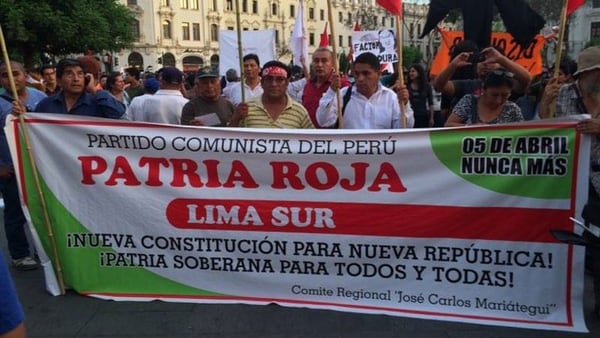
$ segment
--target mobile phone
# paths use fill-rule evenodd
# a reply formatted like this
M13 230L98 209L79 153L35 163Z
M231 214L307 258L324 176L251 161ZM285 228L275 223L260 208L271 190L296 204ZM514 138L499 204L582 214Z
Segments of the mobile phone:
M473 64L479 63L485 61L485 55L478 52L473 52L469 55L468 62L469 62Z

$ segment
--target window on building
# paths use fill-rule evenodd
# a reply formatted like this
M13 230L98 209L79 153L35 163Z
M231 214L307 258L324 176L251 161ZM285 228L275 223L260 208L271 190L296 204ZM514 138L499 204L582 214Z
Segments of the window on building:
M312 8L309 8L308 14L308 18L311 20L314 20L315 19L314 14L314 8L310 7Z
M171 29L171 22L167 20L164 20L162 23L162 28L163 38L166 39L170 39L172 38Z
M279 39L279 30L276 29L275 32L275 43L278 44L279 44L280 40Z
M271 7L272 7L271 11L273 16L277 16L278 14L278 7L277 3L273 3Z
M295 17L295 5L291 4L293 5L290 5L290 17L293 17L291 18Z
M182 39L185 40L190 40L190 24L187 22L182 22Z
M189 6L188 0L180 0L180 8L185 9L187 9Z
M216 24L211 24L211 41L218 41L218 25Z
M197 10L199 9L199 5L198 0L189 0L190 9ZM213 0L213 7L216 11L216 0Z
M229 26L228 25L227 30L233 31L234 29L234 27L233 26Z
M170 5L170 1L168 0L161 0L160 3L161 6L168 6Z
M247 13L248 11L248 4L247 0L242 0L242 11L243 13Z
M135 40L138 41L140 40L140 22L137 20L133 20L133 21L131 24L131 29Z
M315 44L315 34L313 33L309 33L309 44L310 46L314 46Z
M338 43L339 47L343 47L343 37L344 36L340 35L338 37Z
M349 12L347 14L347 20L348 22L352 22L352 14L353 13Z
M393 28L395 24L395 20L391 19L393 20L390 20L390 27L392 27Z
M592 5L593 8L600 8L600 0L593 0Z
M373 22L376 27L378 24L378 18L377 16L373 16Z
M381 20L381 25L385 27L386 23L386 17L382 17Z
M252 3L252 13L254 14L258 14L258 2L259 1L255 0Z
M591 24L590 37L591 39L600 37L600 22L592 22Z
M343 20L343 14L342 12L338 12L338 22L342 22Z
M233 5L233 0L226 0L226 11L232 11L234 10Z
M352 37L351 35L347 37L349 38L347 40L348 42L348 46L352 46Z
M200 24L198 23L193 23L192 26L192 36L193 40L198 41L200 40Z
M129 5L137 5L137 0L128 0L127 3Z
M325 12L322 8L320 11L320 20L323 21L325 20Z

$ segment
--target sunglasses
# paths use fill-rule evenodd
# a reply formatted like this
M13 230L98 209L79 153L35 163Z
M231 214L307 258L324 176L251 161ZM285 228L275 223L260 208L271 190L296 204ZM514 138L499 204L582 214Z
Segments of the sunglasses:
M503 69L496 69L489 72L488 72L487 76L493 75L495 76L512 79L513 77L514 79L514 75L513 73Z

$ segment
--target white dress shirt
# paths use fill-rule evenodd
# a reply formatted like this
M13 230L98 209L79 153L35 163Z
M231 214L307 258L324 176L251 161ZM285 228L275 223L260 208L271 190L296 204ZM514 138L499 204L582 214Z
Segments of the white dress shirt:
M242 82L237 82L231 86L227 93L227 96L224 96L235 106L242 102L241 88ZM248 85L244 83L245 97L246 101L252 98L257 97L263 94L263 89L259 81L259 83L256 87L252 89Z
M392 90L379 84L376 92L368 98L357 92L356 86L347 87L340 89L340 101L343 105L343 98L347 90L352 90L351 96L343 113L343 129L394 129L401 128L400 107L397 94ZM329 126L334 125L337 120L337 101L335 93L330 87L319 102L319 106L316 113L317 122L322 126ZM414 125L414 113L409 103L407 103L405 112L406 116L407 128L412 128Z

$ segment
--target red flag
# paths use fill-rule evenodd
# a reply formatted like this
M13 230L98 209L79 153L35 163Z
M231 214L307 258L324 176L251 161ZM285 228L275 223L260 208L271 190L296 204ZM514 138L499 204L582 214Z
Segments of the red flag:
M397 16L402 16L402 1L400 0L376 0L377 4L384 8L389 12Z
M584 1L586 0L567 0L567 15L569 15L586 2Z
M324 47L329 46L329 35L327 30L327 26L328 22L326 22L323 32L320 36L319 48L320 47Z
M357 21L354 26L353 30L356 31L361 31L361 27L359 22Z

